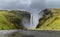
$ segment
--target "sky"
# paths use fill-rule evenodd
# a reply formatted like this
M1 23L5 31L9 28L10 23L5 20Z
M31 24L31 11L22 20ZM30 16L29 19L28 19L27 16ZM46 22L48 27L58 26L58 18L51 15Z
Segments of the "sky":
M39 11L42 9L49 8L60 8L60 0L0 0L0 9L18 9L30 11L34 12Z
M35 12L43 8L44 6L44 1L42 0L0 0L0 9L18 9L31 11L35 11Z
M46 0L46 8L60 8L60 0Z
M30 25L35 28L38 23L38 19L39 19L38 15L40 11L46 8L60 8L60 0L0 0L0 9L7 9L11 10L12 9L16 9L25 10L30 12L33 13L33 25L34 26ZM41 16L40 14L39 16Z

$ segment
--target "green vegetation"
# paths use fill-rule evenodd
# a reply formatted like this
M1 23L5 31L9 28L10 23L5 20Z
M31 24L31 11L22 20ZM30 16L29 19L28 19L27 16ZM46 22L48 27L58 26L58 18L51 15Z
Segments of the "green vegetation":
M60 30L60 9L46 9L42 11L44 12L43 16L39 21L39 23L37 27L36 26L37 30Z
M17 15L19 14L14 14L13 12L7 11L2 10L1 12L0 10L0 30L6 30L15 29L19 29L20 28L19 25L21 26L23 26L19 24L21 24L22 17L20 16ZM19 20L19 21L18 22L18 20ZM17 23L16 24L16 22L17 22ZM22 28L23 28L24 27L22 27Z

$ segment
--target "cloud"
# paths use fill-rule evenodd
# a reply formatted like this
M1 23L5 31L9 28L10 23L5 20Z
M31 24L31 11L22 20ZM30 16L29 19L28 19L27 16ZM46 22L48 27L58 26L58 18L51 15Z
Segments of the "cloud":
M43 0L0 0L0 9L20 9L30 11L35 11L33 12L38 11L44 8L45 6L44 7L45 3L44 5L45 1Z
M60 8L60 0L0 0L0 9L18 9L25 10L33 12L37 12L38 10L38 13L41 9L50 8Z
M31 4L31 0L0 0L0 9L22 9L26 8Z
M45 7L45 1L43 0L33 0L31 6L30 4L30 8L41 10L42 9Z
M42 10L40 9L51 8L60 8L60 0L0 0L0 9L20 9L25 10L32 11L36 12Z
M60 8L60 0L46 0L46 8Z

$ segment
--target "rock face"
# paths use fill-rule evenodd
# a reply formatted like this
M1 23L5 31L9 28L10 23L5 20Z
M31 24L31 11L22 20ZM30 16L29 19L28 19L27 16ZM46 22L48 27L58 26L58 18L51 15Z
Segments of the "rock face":
M36 30L60 30L60 9L46 9L44 10L43 11L43 15L41 19L40 18L39 23L36 28L38 29Z
M22 23L22 21L25 14L29 20L30 17L28 17L28 14L30 16L30 13L25 11L13 10L10 11L6 10L0 10L0 30L4 30L15 29L23 29L24 27Z

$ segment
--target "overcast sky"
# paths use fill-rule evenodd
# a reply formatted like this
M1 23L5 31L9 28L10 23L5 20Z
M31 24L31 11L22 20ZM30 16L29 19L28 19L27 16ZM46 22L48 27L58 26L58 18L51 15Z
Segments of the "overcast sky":
M60 8L60 0L46 0L46 8Z
M38 11L45 8L60 8L60 0L0 0L0 9L20 9L32 11Z
M37 11L43 8L44 8L45 3L44 5L45 1L41 0L0 0L0 9L21 9L31 11Z

